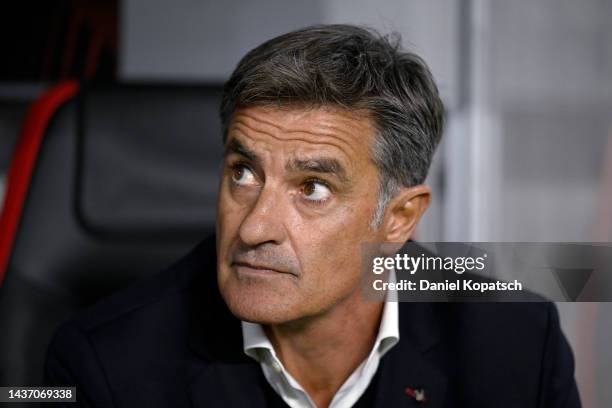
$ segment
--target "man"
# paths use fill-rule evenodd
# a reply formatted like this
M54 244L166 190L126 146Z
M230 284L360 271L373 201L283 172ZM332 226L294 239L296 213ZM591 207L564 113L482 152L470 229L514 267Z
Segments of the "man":
M405 407L579 407L571 352L561 332L555 307L550 304L441 304L366 301L360 292L362 243L402 243L408 240L430 200L430 190L423 183L443 126L443 107L431 75L423 61L413 54L400 51L398 45L365 29L347 25L313 26L278 37L252 50L243 58L225 86L221 110L225 150L223 172L220 181L216 243L206 241L168 271L142 285L110 298L61 328L50 346L46 373L51 384L77 385L79 405L107 407L161 406L242 407L286 406L297 407Z

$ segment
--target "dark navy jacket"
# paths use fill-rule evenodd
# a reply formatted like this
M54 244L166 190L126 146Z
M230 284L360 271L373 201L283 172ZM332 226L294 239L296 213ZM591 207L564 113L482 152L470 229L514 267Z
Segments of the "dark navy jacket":
M144 283L110 297L59 328L49 348L46 369L46 379L48 385L77 385L77 402L65 406L118 407L286 407L267 383L257 362L243 354L240 322L228 310L217 289L214 241L207 240L168 270ZM400 342L384 356L374 379L356 406L367 407L462 407L525 408L538 407L567 408L580 406L575 380L572 353L560 329L557 311L552 303L399 303ZM423 389L427 400L423 403L416 400L408 389Z

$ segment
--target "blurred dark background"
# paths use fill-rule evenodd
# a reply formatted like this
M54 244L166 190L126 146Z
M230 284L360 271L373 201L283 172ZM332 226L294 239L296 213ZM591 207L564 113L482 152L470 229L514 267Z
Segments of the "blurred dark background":
M0 47L3 57L0 66L0 172L3 176L8 166L13 145L27 107L42 91L60 79L71 78L84 78L100 81L114 81L117 77L119 4L114 0L51 0L45 1L26 0L15 2L5 2L0 13Z
M38 1L26 0L18 2L11 2L3 7L1 33L6 59L0 67L0 77L6 81L23 81L54 80L64 77L82 75L99 79L111 80L116 78L118 3L113 0L58 0Z
M313 0L306 2L291 0L227 1L159 0L74 1L62 0L26 1L3 4L0 16L0 41L3 58L0 67L0 180L4 179L14 145L27 108L45 90L61 79L77 78L96 84L205 84L212 87L221 85L242 55L261 42L283 32L316 23L351 23L368 25L384 33L396 31L402 35L404 46L422 56L431 66L449 113L447 129L428 178L434 192L434 202L418 230L419 241L517 241L612 242L612 0L441 0ZM612 370L612 355L607 346L612 340L612 308L607 304L559 304L563 327L576 353L578 382L586 407L612 406L612 388L608 386Z

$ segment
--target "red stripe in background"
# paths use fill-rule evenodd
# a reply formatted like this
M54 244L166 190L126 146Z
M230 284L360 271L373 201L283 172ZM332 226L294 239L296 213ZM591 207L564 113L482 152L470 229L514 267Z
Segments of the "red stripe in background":
M30 182L44 133L53 115L62 104L73 97L79 89L79 83L75 80L67 80L59 83L44 93L30 106L24 121L12 156L7 179L4 203L0 220L0 285L2 284L10 256Z

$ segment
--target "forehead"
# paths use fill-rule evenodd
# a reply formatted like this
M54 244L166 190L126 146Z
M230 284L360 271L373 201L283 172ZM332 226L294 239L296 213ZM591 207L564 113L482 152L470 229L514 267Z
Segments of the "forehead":
M273 153L278 150L289 149L293 151L325 151L329 153L342 155L347 160L369 160L371 148L374 136L374 127L368 112L363 110L350 110L329 106L315 108L296 106L285 107L269 106L254 106L236 109L228 128L228 139L235 137L242 140L245 138L250 145L258 146Z

